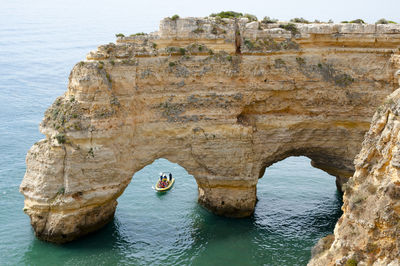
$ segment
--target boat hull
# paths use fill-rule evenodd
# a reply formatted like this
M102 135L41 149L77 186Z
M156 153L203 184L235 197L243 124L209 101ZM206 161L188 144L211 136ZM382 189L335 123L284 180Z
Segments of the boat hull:
M170 180L168 186L163 188L159 187L158 186L159 183L157 181L155 188L156 191L159 192L164 192L169 190L173 187L175 180L173 177L171 181Z

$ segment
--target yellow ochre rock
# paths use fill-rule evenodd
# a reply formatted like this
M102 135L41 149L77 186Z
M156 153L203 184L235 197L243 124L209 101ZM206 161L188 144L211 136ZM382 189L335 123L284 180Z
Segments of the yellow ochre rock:
M266 24L242 19L187 18L178 20L162 19L159 31L150 34L119 37L116 42L100 46L72 68L67 92L58 98L46 112L40 128L46 138L33 145L26 156L27 170L19 190L25 197L25 209L38 238L53 242L67 242L98 229L112 219L119 197L135 173L158 158L165 158L184 167L197 180L200 204L217 214L233 217L244 217L252 214L256 203L256 184L268 166L289 156L308 156L312 161L312 165L334 175L339 189L354 172L353 160L358 152L373 115L384 99L398 87L398 81L395 77L400 35L400 25L324 24Z
M313 250L313 258L308 265L355 265L348 262L355 262L359 265L389 265L393 266L400 265L400 144L400 88L390 95L374 115L370 129L366 135L360 152L355 159L355 173L343 187L344 193L343 199L344 203L342 208L344 212L335 227L334 234L320 240Z

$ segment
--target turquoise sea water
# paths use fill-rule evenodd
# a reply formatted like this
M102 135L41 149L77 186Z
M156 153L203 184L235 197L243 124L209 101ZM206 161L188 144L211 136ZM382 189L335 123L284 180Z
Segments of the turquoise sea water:
M69 72L74 64L84 58L87 53L98 45L114 41L114 34L119 32L128 33L156 31L159 19L173 13L166 3L158 11L143 9L131 3L126 9L116 5L105 6L100 2L69 1L11 1L2 4L0 11L0 229L0 265L229 265L305 265L310 257L310 249L322 236L331 233L340 214L341 199L336 190L334 177L311 167L306 157L292 157L275 164L267 169L257 188L258 201L254 216L247 219L229 219L213 215L197 205L197 189L195 181L184 169L163 159L159 160L135 174L130 185L120 198L115 218L110 224L97 233L66 245L56 245L39 241L34 236L27 217L22 211L24 198L17 192L25 170L25 155L30 146L43 137L37 129L47 107L66 90ZM163 195L156 194L151 188L159 172L167 169L174 173L177 179L174 189Z

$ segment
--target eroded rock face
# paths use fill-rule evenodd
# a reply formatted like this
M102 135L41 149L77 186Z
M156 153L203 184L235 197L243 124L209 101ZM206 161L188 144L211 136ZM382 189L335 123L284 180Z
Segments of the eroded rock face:
M20 188L25 198L25 209L39 238L55 242L65 242L97 229L110 220L114 213L118 196L122 193L135 173L158 158L165 158L184 167L197 180L200 204L218 214L234 217L248 216L253 212L256 201L256 184L268 166L289 156L305 155L311 158L314 166L336 176L339 187L354 173L353 159L360 149L363 138L375 110L397 85L394 79L393 55L400 45L400 27L396 25L297 24L297 30L287 31L277 24L247 23L246 19L237 20L208 18L204 19L189 18L174 20L166 19L161 22L160 31L146 35L119 38L116 44L103 45L89 53L86 60L76 64L71 73L67 92L48 109L40 128L46 139L35 144L27 154L27 170Z
M313 258L308 265L351 265L350 262L356 262L360 265L400 265L400 147L399 143L400 137L400 88L388 97L383 106L378 109L373 118L370 130L366 135L361 151L355 159L356 172L344 186L344 204L342 208L344 212L337 224L333 235L328 236L320 241L314 249Z

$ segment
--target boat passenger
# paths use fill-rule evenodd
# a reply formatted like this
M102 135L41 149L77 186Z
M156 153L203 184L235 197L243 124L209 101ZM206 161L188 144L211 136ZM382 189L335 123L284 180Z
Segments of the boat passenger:
M172 179L172 175L173 174L169 173L169 178L170 182Z

